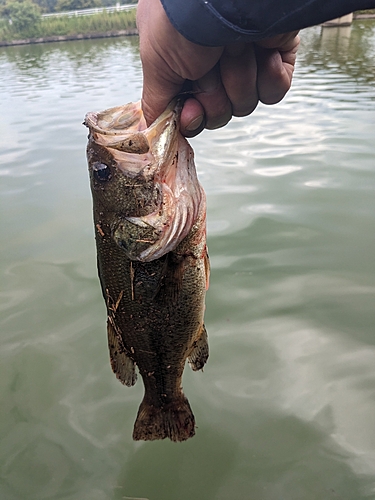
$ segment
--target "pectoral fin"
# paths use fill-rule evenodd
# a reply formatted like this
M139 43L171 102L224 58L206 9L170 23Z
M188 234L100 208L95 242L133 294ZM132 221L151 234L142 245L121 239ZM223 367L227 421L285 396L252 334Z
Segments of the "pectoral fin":
M184 258L168 253L165 257L163 265L160 272L159 283L154 295L154 300L172 304L178 301L182 287L185 268Z
M193 349L188 358L188 361L193 371L197 371L202 369L206 362L209 356L208 338L206 329L203 323L201 334L198 340L193 343Z
M110 361L112 369L116 376L120 381L120 382L129 387L133 386L137 380L137 376L135 370L135 363L127 354L125 350L121 339L114 327L110 318L109 318L107 323L108 343L110 355Z

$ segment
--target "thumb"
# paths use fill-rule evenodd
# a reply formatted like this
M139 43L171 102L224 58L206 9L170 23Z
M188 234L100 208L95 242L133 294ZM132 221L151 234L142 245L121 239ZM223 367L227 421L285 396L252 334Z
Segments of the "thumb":
M142 109L148 126L165 110L169 103L181 90L185 80L180 76L171 68L171 64L167 62L171 59L168 48L175 46L175 41L170 39L171 37L170 33L174 31L169 21L159 0L139 0L137 10L137 24L139 33L140 47L140 55L142 63L143 77Z
M170 75L170 69L157 55L147 51L147 57L142 57L143 75L142 108L145 119L148 126L156 120L167 107L170 102L182 89L185 79L176 75Z
M137 10L137 23L139 34L141 59L144 79L143 84L142 107L147 124L150 125L165 109L171 100L180 93L186 80L195 81L202 77L216 65L222 55L223 47L203 47L189 41L172 26L165 12L160 0L139 0ZM191 106L189 112L184 114L186 119L181 118L182 130L187 124L188 119L193 120L197 117L196 113L204 113L200 108Z

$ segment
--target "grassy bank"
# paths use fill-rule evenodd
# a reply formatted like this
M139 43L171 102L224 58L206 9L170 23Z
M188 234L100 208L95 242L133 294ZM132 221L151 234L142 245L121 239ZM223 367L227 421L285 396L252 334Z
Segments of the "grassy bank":
M4 21L0 23L0 41L9 42L16 40L40 38L47 38L62 36L89 35L99 33L108 33L126 30L131 30L136 28L136 24L135 19L137 10L133 9L134 10L110 13L105 12L91 16L67 17L54 17L41 19L38 23L30 27L26 30L18 31Z
M354 17L356 17L356 15L375 15L375 9L369 9L367 10L361 10L357 11L354 13Z

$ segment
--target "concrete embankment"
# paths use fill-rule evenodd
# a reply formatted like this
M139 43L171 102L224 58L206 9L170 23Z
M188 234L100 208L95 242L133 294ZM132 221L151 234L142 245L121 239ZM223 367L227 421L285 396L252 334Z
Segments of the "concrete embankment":
M125 36L138 35L138 29L131 29L127 30L112 31L103 33L93 33L72 35L54 36L35 38L7 41L0 41L0 46L10 46L41 43L52 42L68 41L75 40L92 39L99 38L109 38L114 37Z

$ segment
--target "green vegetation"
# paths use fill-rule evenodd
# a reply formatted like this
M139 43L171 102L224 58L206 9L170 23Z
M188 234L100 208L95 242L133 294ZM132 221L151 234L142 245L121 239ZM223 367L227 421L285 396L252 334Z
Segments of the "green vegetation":
M56 12L65 11L69 11L85 9L100 7L102 4L101 0L57 0L55 7Z
M39 6L42 13L46 13L59 12L66 10L77 10L89 8L93 8L99 6L107 7L108 6L113 6L117 1L121 4L133 4L137 3L137 0L30 0L35 4ZM2 8L6 3L9 3L9 0L0 0L0 17ZM18 0L19 3L23 3L24 0Z
M360 10L355 12L355 14L375 14L375 9L369 9L365 10Z
M66 36L81 35L111 32L136 28L135 19L135 9L128 11L109 13L101 13L89 16L67 17L56 17L42 18L39 7L30 0L7 0L6 4L0 5L0 41L10 41L20 39L59 36Z
M8 0L0 6L0 11L2 19L1 28L18 33L28 31L32 37L36 33L37 27L40 23L41 19L41 14L39 6L34 3L30 0L19 1L15 0Z

